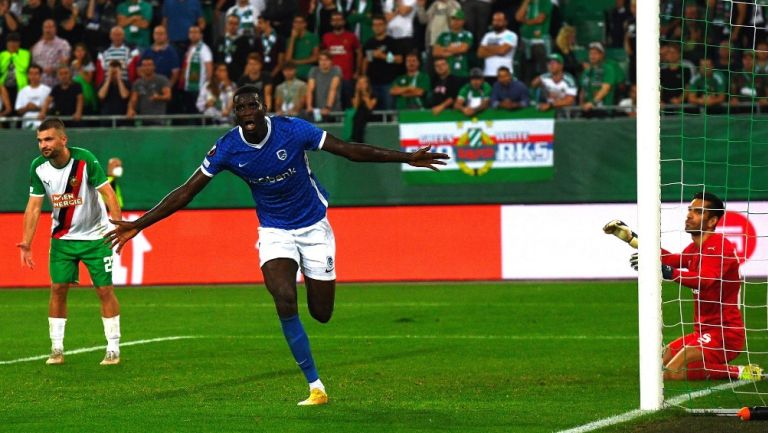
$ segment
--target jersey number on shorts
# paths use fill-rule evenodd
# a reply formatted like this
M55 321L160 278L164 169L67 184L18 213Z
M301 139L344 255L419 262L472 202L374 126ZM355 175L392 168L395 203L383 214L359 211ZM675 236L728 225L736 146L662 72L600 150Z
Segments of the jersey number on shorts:
M703 345L707 344L711 342L711 338L710 334L706 333L704 333L697 339L698 343L702 344Z
M113 261L113 257L109 256L111 257L104 257L103 259L105 272L110 273L112 272Z

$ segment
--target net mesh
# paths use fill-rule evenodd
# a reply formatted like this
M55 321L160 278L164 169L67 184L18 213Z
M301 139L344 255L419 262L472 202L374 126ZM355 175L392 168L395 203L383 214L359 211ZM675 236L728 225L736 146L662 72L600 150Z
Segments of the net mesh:
M738 337L730 337L741 332L731 324L716 324L712 332L725 335L724 362L707 361L686 372L687 377L705 375L711 380L665 381L665 401L691 408L727 407L768 404L768 381L745 382L727 373L730 366L757 364L768 369L768 238L768 105L768 39L766 35L768 0L704 0L700 1L662 0L660 21L661 67L661 192L661 245L675 253L681 252L691 241L691 235L683 229L693 194L704 191L714 193L725 201L727 211L717 229L734 245L741 264L741 276L731 282L726 278L700 278L692 289L680 283L665 282L662 289L664 342L668 343L692 333L696 328L694 313L714 307L726 316L733 307L741 310L746 335L743 350L739 350ZM729 286L741 287L738 299L728 299ZM723 268L729 266L729 257L714 257ZM702 301L695 302L693 291L698 291Z

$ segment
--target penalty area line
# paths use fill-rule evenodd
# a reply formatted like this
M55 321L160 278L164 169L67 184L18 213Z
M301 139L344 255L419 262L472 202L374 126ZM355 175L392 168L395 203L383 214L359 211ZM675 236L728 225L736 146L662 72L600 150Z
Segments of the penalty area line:
M636 409L618 415L602 419L569 429L556 432L557 433L584 433L610 426L630 421L645 415L650 414L657 411ZM679 405L687 401L706 396L731 388L739 387L747 384L754 383L750 381L737 381L723 384L710 388L677 396L665 401L665 406L674 406Z
M148 344L159 342L201 338L198 336L170 336L168 337L163 337L125 342L120 344L121 347ZM15 360L0 361L0 365L6 365L47 359L49 355L39 355L30 357L14 359ZM72 350L67 350L63 353L66 355L71 355L105 350L105 345L76 349Z

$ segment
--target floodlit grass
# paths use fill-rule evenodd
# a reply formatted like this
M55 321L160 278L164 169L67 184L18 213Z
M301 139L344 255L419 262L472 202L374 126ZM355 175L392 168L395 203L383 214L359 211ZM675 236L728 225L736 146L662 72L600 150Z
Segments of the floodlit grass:
M324 407L295 407L307 394L307 386L287 347L270 298L263 286L124 288L117 290L120 301L123 343L181 335L192 338L123 346L121 366L99 367L103 349L67 355L64 366L44 366L44 359L0 365L0 432L86 431L157 432L323 431L328 432L554 432L638 408L638 377L636 284L632 282L361 284L339 285L334 318L326 325L313 321L302 304L301 316L309 335L316 362L332 402ZM48 354L47 290L1 290L0 295L0 362ZM71 290L65 350L104 346L98 301L91 289ZM730 404L735 395L729 389L709 397L708 404L717 405L720 397ZM678 385L679 392L701 388L701 384Z

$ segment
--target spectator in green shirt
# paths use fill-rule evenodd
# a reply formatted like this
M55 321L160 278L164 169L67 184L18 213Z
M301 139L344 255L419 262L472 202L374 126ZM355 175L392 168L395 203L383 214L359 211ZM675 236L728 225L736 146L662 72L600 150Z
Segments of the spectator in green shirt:
M454 108L460 111L465 115L470 117L478 114L488 108L490 104L490 99L492 87L485 81L483 71L479 68L473 68L470 72L470 82L461 88L455 103Z
M549 35L550 20L552 13L552 0L523 0L515 15L515 19L521 24L520 29L521 37L524 43L525 51L525 58L523 74L524 81L529 82L534 77L546 72L547 57L551 49L551 39Z
M594 110L607 106L614 105L614 95L617 84L617 73L613 65L605 62L605 51L601 42L593 42L589 44L589 67L582 73L580 81L581 94L580 95L580 104L583 111L588 115Z
M474 41L472 34L468 31L464 29L465 18L464 13L460 8L451 16L450 25L450 31L444 32L440 35L432 48L432 55L436 58L446 58L451 68L451 74L458 77L467 77L469 73L468 53L472 46Z
M317 35L307 30L307 22L305 17L301 15L297 15L294 19L291 34L287 44L286 56L286 61L292 61L296 66L296 76L300 79L306 81L308 78L309 71L313 66L317 64L319 52L319 39Z
M117 7L117 24L125 30L125 42L134 48L138 48L142 50L150 46L150 27L153 17L152 5L146 1L140 0L130 0L120 3Z
M711 59L704 57L699 62L699 72L691 81L687 94L688 103L696 105L708 113L720 113L724 112L724 105L728 88L728 82L722 72L713 69L713 63Z
M425 102L427 99L431 84L429 76L420 70L420 63L418 51L407 54L405 61L406 67L406 74L399 76L395 81L389 93L395 97L395 106L397 110L408 109L420 109L426 106Z

